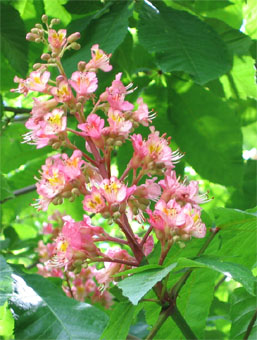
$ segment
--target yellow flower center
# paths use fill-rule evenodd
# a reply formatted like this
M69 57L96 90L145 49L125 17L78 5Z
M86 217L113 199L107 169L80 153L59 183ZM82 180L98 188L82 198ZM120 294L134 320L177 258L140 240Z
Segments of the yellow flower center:
M61 124L61 116L60 114L56 114L53 116L49 117L48 121L51 123L51 124L60 126Z

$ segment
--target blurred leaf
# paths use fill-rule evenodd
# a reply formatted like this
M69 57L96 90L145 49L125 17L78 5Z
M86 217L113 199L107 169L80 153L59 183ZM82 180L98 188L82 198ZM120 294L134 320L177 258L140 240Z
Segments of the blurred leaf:
M222 84L227 98L245 99L248 97L257 98L256 84L255 79L255 73L254 64L255 62L253 58L248 56L242 56L240 57L234 56L234 63L231 72L221 77L220 80Z
M137 305L139 301L155 284L163 279L176 265L176 263L174 263L165 268L161 269L150 269L150 270L134 274L134 275L123 280L118 283L118 287L122 289L123 295L128 297L131 302L135 305ZM135 286L137 288L135 291Z
M245 27L245 29L246 33L254 39L257 39L257 27L256 23L257 19L257 4L255 0L247 0L247 2L244 7Z
M23 20L35 18L37 14L35 8L34 4L34 0L17 0L19 1L15 1L13 5L19 11L20 15Z
M170 104L169 117L171 124L172 135L182 151L187 153L185 158L190 164L202 177L218 184L239 186L242 182L243 168L243 162L241 157L242 143L242 136L239 121L235 114L225 102L209 91L197 85L187 86L190 84L185 84L184 87L176 88L178 92L170 90L169 95Z
M10 266L6 263L5 259L1 254L0 256L0 302L0 306L4 305L4 304L8 298L9 299L12 293L12 277L11 279L12 270Z
M18 168L34 158L37 158L49 152L49 148L45 148L38 150L33 146L26 144L22 144L22 135L28 131L23 124L16 123L11 125L6 128L1 137L1 154L5 162L2 162L1 167L2 167L1 171L4 173L7 173Z
M192 75L197 83L202 84L214 79L227 72L231 67L231 62L225 45L216 33L210 26L201 21L196 17L188 13L181 11L177 11L167 7L158 2L158 10L154 9L148 5L144 4L140 12L140 19L138 28L139 34L139 42L150 52L155 52L157 61L163 72L178 71L183 71Z
M251 320L256 312L256 296L254 297L250 295L246 292L244 288L236 288L233 293L230 300L231 306L230 314L232 322L230 333L230 339L245 339L246 331ZM257 337L257 323L256 318L250 333L250 335L246 338L250 340L255 340Z
M61 23L66 26L67 25L68 25L71 20L71 16L69 12L65 9L63 5L66 3L66 0L50 0L52 1L47 0L43 0L44 2L45 14L51 17L52 18L57 18L61 19Z
M131 324L133 319L142 307L141 305L137 307L133 305L129 302L122 302L115 305L110 315L110 319L109 322L100 339L109 340L117 339L121 340L125 340L127 337L129 330Z
M231 196L230 201L228 207L236 207L243 210L248 208L253 207L256 205L257 189L257 179L256 175L257 171L257 160L248 159L244 165L244 172L243 183L242 188L235 190Z
M115 2L110 8L109 12L105 14L98 19L93 20L87 28L87 33L84 41L80 41L82 48L71 56L65 59L63 64L68 74L71 74L73 70L75 70L77 63L82 60L89 60L91 56L90 48L95 44L99 44L99 47L107 53L113 53L117 47L121 44L125 37L127 32L128 24L128 19L131 14L131 9L129 8L130 2L124 1L119 3Z
M229 6L224 6L224 8L212 8L208 5L211 3L216 3L216 1L210 0L196 0L195 5L195 10L200 14L205 17L212 18L216 18L223 21L227 24L236 29L240 28L243 22L243 2L239 0L233 1L223 1L223 3L225 3Z
M69 0L65 6L64 4L65 9L69 12L73 14L81 14L93 12L98 10L102 8L103 4L99 1L91 0L84 1L80 0Z
M0 73L2 74L7 73L8 75L8 77L1 77L0 82L0 88L1 92L10 91L11 88L15 88L16 86L16 85L13 80L16 74L16 71L13 69L8 60L10 58L5 58L2 51L0 58L1 58L0 69Z
M38 275L31 275L23 273L19 270L15 270L19 276L15 275L15 292L12 297L11 302L11 306L16 314L15 329L15 337L18 339L58 339L62 340L67 339L86 339L98 339L103 330L107 321L107 317L103 311L84 303L73 300L65 296L61 290L48 280Z
M242 284L245 288L250 294L254 294L254 285L255 279L251 271L247 268L241 265L235 263L229 262L222 262L217 258L210 257L206 256L202 256L197 258L193 260L182 258L179 259L178 264L175 270L180 268L189 267L196 267L203 268L203 267L211 269L221 273L234 280Z
M0 307L0 336L4 338L5 339L11 339L13 338L14 320L14 319L10 310L7 303L5 303L5 305Z
M3 175L4 174L0 173L1 178L0 182L1 184L0 201L4 201L5 199L14 198L13 192L11 190L7 180Z
M15 70L19 74L24 77L25 77L28 70L28 63L27 59L28 55L28 44L25 38L26 33L24 23L20 17L19 12L9 5L2 3L1 6L1 36L0 34L2 49L3 53L8 60L10 64Z

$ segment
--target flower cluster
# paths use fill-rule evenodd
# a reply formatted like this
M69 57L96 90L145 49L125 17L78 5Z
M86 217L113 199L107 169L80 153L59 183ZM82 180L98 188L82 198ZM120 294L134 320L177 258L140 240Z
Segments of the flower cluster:
M200 217L201 211L200 204L208 201L207 195L199 195L198 181L180 181L174 170L176 164L183 155L177 151L172 151L170 147L170 137L160 134L152 124L155 114L148 109L142 98L138 98L136 106L127 100L127 96L133 91L133 84L123 85L121 73L116 74L110 86L105 89L103 93L98 94L98 71L111 72L110 60L111 54L107 54L96 44L91 47L91 59L87 61L80 61L69 79L66 74L61 60L65 52L70 49L79 49L79 32L68 36L65 29L54 30L52 26L59 22L54 18L49 25L47 16L43 16L42 20L47 29L38 23L27 36L28 40L47 44L49 52L41 55L42 63L34 64L34 70L26 80L15 77L14 81L20 84L17 91L24 94L36 91L44 95L44 99L34 98L31 116L25 126L32 131L25 135L25 141L34 144L39 148L49 145L55 150L64 147L72 150L73 154L58 153L48 158L42 167L41 176L37 184L37 190L40 197L36 205L40 209L47 210L50 203L60 204L67 198L72 202L78 196L83 196L84 219L76 223L70 216L62 217L58 231L49 224L45 225L45 231L53 234L52 242L46 245L39 243L38 250L41 259L47 261L44 267L39 266L40 274L64 277L63 270L74 283L68 293L81 300L91 294L92 299L97 299L98 294L96 282L106 288L113 279L114 274L140 264L143 258L151 252L154 246L153 229L162 247L159 263L162 264L173 243L188 240L192 237L201 238L205 236L206 228ZM124 142L132 144L133 153L123 174L116 176L112 173L112 155ZM88 214L101 214L113 228L118 228L123 236L119 238L111 236L107 231L98 226L94 226ZM141 224L142 230L147 223L150 228L142 235L136 235L131 226L133 220ZM147 138L133 131L141 125L150 131ZM85 146L83 150L78 148L72 140L74 136L81 138ZM107 251L101 250L101 242L112 242L120 247L110 247ZM104 262L104 267L98 270L94 267L84 268L93 263ZM76 128L67 126L67 116L73 118ZM52 78L51 68L57 69L59 74L56 78ZM80 270L79 277L71 275ZM161 176L162 180L151 176Z

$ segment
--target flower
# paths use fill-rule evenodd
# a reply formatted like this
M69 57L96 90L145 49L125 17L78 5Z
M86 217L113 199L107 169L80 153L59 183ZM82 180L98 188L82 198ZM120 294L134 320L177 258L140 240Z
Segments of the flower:
M65 44L67 39L66 38L67 31L65 29L61 29L56 32L57 31L53 29L49 29L48 32L48 40L51 48L53 52L57 52L58 53Z
M91 51L92 59L87 63L86 68L86 69L90 71L91 70L100 69L105 72L108 72L112 70L112 66L109 64L109 60L111 56L111 54L105 54L105 52L103 50L99 49L99 45L97 44L96 44L92 46Z
M147 104L144 103L142 98L138 98L137 103L139 104L138 109L132 112L132 118L137 122L143 125L144 126L148 126L150 122L151 123L152 123L152 119L154 119L156 115L157 114L151 113L150 112L149 113Z
M93 93L97 89L97 85L98 81L95 72L81 72L77 71L72 74L71 79L69 82L79 96L87 96Z

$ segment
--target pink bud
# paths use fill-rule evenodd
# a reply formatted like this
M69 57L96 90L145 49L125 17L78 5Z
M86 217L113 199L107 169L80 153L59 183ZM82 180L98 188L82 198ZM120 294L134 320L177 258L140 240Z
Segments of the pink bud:
M68 43L71 43L77 41L79 38L80 40L80 34L81 33L77 32L72 34L67 38Z

